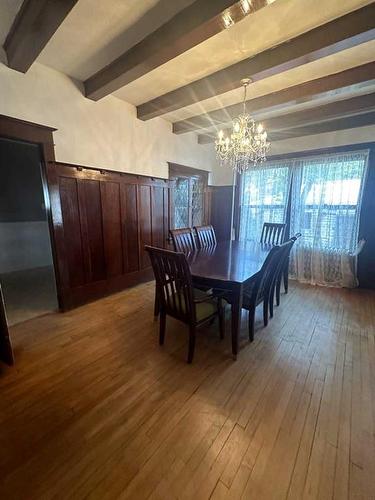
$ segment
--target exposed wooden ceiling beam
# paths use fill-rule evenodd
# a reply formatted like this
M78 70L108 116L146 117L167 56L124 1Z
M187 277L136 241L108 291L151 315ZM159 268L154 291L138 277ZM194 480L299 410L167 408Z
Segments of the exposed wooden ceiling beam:
M248 110L252 113L258 111L268 112L282 105L290 105L312 101L318 98L324 98L329 96L339 89L343 90L349 86L348 90L353 91L357 84L359 88L363 83L375 80L375 62L370 63L320 78L275 92L256 98L251 99L247 101ZM185 133L226 123L242 112L242 103L239 103L173 123L173 132L177 134Z
M248 11L244 7L244 3L238 0L197 0L193 3L178 13L174 17L104 68L89 78L84 82L86 96L94 100L98 100L174 58L227 28L226 23L236 23L248 15L268 5L268 0L253 0L247 3Z
M287 130L286 131L274 132L270 134L270 140L274 142L280 140L302 137L322 133L348 129L361 127L375 124L375 113L373 110L372 112L356 115L349 116L328 121L314 124L303 127L298 127Z
M143 120L147 120L229 91L240 87L240 80L245 77L251 77L255 82L355 46L375 38L375 2L367 6L352 12L294 38L288 41L214 73L143 104L137 106L137 117Z
M7 56L8 64L11 68L25 73L36 59L52 36L77 2L79 0L24 0L21 8L15 19L4 44L4 48Z
M361 127L375 124L375 111L357 115L353 115L348 117L335 119L302 127L296 127L283 131L269 133L269 138L271 142L271 149L272 147L272 142L318 134ZM199 144L207 144L212 142L212 137L207 135L199 135Z
M308 125L316 124L320 125L326 121L340 118L366 112L375 111L375 93L354 97L349 99L338 101L320 106L275 117L261 121L271 138L273 133L299 127L305 127ZM198 144L206 144L215 141L215 134L198 135Z

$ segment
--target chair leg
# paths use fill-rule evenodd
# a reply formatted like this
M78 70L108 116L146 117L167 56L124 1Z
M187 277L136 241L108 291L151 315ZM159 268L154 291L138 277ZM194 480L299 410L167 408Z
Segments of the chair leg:
M189 364L192 363L194 355L195 345L195 339L196 329L195 325L190 325L189 328L189 338L188 355L188 359L187 361Z
M154 315L156 319L159 315L160 311L160 302L158 296L157 291L155 291L154 312Z
M269 301L269 297L266 297L263 301L263 318L264 326L266 327L268 324L268 311Z
M289 265L287 265L283 273L284 288L286 295L288 292L288 283Z
M281 281L282 277L281 277L277 280L276 287L276 303L278 307L280 304L280 297Z
M274 297L275 294L275 283L271 286L269 300L269 306L270 316L272 319L273 315Z
M255 317L255 307L250 309L249 310L248 328L249 330L249 341L253 343L254 337Z
M223 306L222 299L218 299L218 308L219 324L220 338L223 339L224 339L225 333L225 309Z
M159 344L162 345L164 344L165 335L166 323L166 314L165 312L161 310L160 312L160 316L159 335Z

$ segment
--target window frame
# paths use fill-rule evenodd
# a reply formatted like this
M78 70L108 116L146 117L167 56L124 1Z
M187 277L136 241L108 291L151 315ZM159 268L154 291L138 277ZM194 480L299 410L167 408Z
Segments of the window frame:
M189 225L186 227L193 227L193 215L192 192L193 180L199 179L202 183L202 224L208 223L209 209L209 202L208 198L209 194L208 179L208 172L203 170L197 169L174 163L168 163L169 169L169 180L175 183L179 177L180 178L188 179L189 183L188 202L188 219ZM174 185L172 189L171 206L170 229L175 229L175 206Z

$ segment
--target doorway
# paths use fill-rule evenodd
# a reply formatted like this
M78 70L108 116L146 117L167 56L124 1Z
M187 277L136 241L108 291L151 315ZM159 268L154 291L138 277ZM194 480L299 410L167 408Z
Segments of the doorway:
M22 141L0 137L0 282L3 294L8 325L14 325L29 319L58 310L58 303L50 237L42 177L42 159L39 145Z

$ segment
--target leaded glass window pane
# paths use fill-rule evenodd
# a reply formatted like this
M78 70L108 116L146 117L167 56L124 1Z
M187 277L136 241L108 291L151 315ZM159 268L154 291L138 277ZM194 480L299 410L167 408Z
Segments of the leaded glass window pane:
M175 211L175 227L176 229L190 226L189 225L189 178L178 178L176 182L174 197Z

